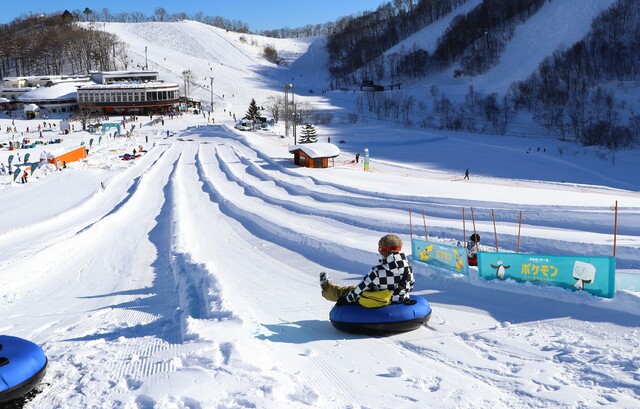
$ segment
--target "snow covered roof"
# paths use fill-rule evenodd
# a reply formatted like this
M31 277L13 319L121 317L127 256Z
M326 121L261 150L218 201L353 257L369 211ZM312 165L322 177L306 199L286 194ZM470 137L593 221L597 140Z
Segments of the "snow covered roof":
M11 101L9 99L0 97L0 104L3 103L7 103Z
M58 100L75 99L77 96L77 88L82 85L87 85L86 81L81 82L67 82L58 84L48 87L39 87L34 89L19 96L18 100L27 102L30 101L45 101Z
M87 89L136 89L145 88L178 87L179 85L174 83L156 82L116 82L118 83L102 84L92 84L79 87L84 90Z
M300 150L304 152L308 156L311 158L332 157L337 157L340 153L340 149L336 145L329 143L319 142L317 143L299 144L290 146L288 149L290 153Z
M140 70L126 70L124 71L90 71L90 75L97 74L105 76L122 76L126 75L131 76L138 75L153 76L153 75L157 76L159 73L158 71Z
M41 109L35 104L27 104L29 105L25 105L24 110L25 112L34 111L32 112L38 111Z

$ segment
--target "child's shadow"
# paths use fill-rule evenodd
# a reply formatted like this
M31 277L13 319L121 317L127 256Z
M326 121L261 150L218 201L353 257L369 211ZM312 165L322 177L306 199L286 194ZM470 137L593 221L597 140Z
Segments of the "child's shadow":
M264 324L262 325L274 334L268 335L260 334L257 338L277 342L301 344L313 341L324 340L340 340L358 338L364 337L361 335L351 334L339 331L333 327L330 321L310 320L302 320L304 321L289 322L277 324Z

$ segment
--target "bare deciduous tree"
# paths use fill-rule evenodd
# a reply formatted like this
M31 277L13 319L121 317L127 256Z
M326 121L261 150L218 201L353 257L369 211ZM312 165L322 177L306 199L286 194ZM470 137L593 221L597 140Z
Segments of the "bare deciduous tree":
M272 95L267 98L267 108L273 116L275 122L279 122L280 115L284 110L284 97L281 95Z

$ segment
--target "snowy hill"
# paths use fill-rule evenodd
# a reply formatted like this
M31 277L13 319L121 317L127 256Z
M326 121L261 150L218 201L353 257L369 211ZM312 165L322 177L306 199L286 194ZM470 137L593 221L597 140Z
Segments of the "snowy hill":
M436 83L453 96L464 96L469 85L473 85L478 91L488 94L494 92L504 94L512 82L525 79L534 72L545 58L551 56L554 52L571 46L586 36L595 17L615 3L615 0L564 0L566 1L544 2L541 8L530 18L522 22L517 26L515 34L500 56L500 62L486 73L473 77L454 79L452 73L456 66L452 67L444 73L434 75L430 78L417 80L417 82L431 84ZM384 52L385 57L395 54L403 55L415 49L423 49L432 55L444 33L455 19L468 13L483 3L482 0L469 0L449 13L449 14L420 30Z
M247 34L234 33L197 22L186 21L174 23L139 23L135 24L117 23L100 24L98 28L103 28L117 35L128 44L133 67L148 65L149 69L161 72L165 80L182 84L182 71L189 69L194 73L201 87L194 89L192 97L201 99L205 104L210 104L210 78L214 77L214 104L216 108L224 108L236 105L247 105L252 97L263 102L271 91L282 91L281 85L287 76L276 66L263 58L263 48L272 44L286 61L295 61L300 55L305 53L313 39L275 39Z
M473 268L469 276L458 275L411 260L417 280L411 296L427 298L434 312L428 328L386 337L366 337L338 332L327 319L333 304L321 298L317 274L324 270L337 282L355 286L377 260L377 240L386 233L400 234L408 253L410 239L425 235L437 242L452 244L464 239L461 210L475 208L474 223L486 246L515 251L559 255L611 255L613 251L613 203L619 203L616 267L620 277L640 277L640 182L637 177L637 151L618 151L614 166L607 151L583 148L551 137L524 138L413 129L365 115L351 123L360 91L328 91L322 38L276 40L234 33L187 21L178 23L100 24L100 28L118 34L129 46L130 68L147 65L166 80L180 83L182 70L193 70L200 84L193 95L208 103L210 77L215 77L214 125L201 115L185 114L156 125L144 117L132 138L109 139L93 146L89 158L60 171L38 169L25 185L0 175L3 216L0 222L0 309L2 333L30 339L43 346L49 360L48 373L24 408L493 408L634 408L640 405L637 355L640 303L638 288L619 280L614 299L601 299L584 292L506 281L484 281ZM281 124L265 131L241 132L233 129L233 114L242 118L252 97L260 104L293 81L297 98L335 114L332 122L317 127L322 143L330 136L342 152L328 170L294 167ZM280 68L262 58L263 46L272 43L291 66ZM64 136L65 147L78 146L93 136L83 131ZM371 152L371 170L366 172L352 159L366 148ZM142 146L147 153L132 161L121 161L120 156ZM0 142L16 137L3 132L13 119L1 117ZM14 124L21 132L36 123L18 118ZM545 52L531 50L528 67ZM504 65L501 70L515 77L525 74ZM5 163L11 151L1 150L0 161ZM461 179L465 169L470 168L471 180ZM521 230L517 220L520 209L524 216ZM424 209L425 221L414 219ZM37 159L40 146L30 151Z
M500 63L485 74L471 82L477 89L486 92L497 92L503 95L508 89L509 85L517 80L525 79L535 71L544 58L551 56L554 52L563 48L568 48L584 37L590 29L593 18L613 4L616 0L566 0L545 2L541 10L525 23L518 27L514 36L501 56Z

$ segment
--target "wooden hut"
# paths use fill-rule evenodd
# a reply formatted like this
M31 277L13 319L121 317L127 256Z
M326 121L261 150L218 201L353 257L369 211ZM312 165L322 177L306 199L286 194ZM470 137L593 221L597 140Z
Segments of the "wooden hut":
M289 147L289 152L294 155L294 162L296 165L310 168L328 168L330 161L333 166L333 158L337 157L340 153L340 149L335 144L316 142L318 143L297 144Z

